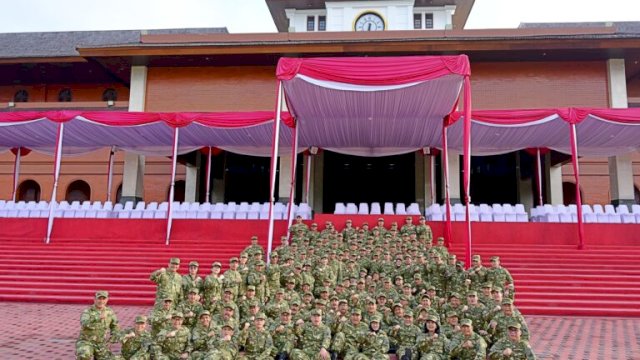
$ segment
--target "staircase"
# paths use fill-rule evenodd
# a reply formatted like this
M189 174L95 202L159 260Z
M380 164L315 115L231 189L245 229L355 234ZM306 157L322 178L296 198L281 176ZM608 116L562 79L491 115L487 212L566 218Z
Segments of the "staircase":
M554 245L482 244L473 247L473 253L482 255L484 266L490 266L490 257L495 255L500 256L502 265L510 271L514 279L516 288L516 305L524 314L539 315L640 317L640 307L634 305L640 301L640 264L637 260L640 255L640 246L603 246L591 245L585 250L577 250L575 245ZM452 250L458 255L458 259L464 259L464 249L456 245Z
M110 291L110 304L152 305L155 297L155 285L149 280L149 276L154 270L167 266L169 258L176 257L182 259L180 274L187 274L189 261L195 260L200 263L199 275L204 277L209 274L212 261L220 261L226 269L229 258L238 255L249 243L248 236L245 240L209 241L196 241L176 240L168 247L158 241L149 241L137 240L133 241L119 240L102 241L94 240L86 241L62 240L45 245L39 240L0 240L0 260L3 264L3 268L0 272L0 301L78 303L90 303L96 290L105 290Z

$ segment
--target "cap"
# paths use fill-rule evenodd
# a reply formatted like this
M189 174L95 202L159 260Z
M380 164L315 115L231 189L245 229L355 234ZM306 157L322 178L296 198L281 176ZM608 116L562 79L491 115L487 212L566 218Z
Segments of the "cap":
M413 312L409 310L406 310L404 313L404 317L413 317Z
M238 262L238 258L237 257L233 257L229 259L230 264L231 263Z
M190 268L192 266L199 267L199 263L196 261L191 261L189 264Z
M376 220L378 221L384 221L384 218L381 217Z
M147 321L147 317L143 315L138 315L140 316L136 316L135 321L135 323L146 323Z
M452 292L449 296L449 299L454 298L460 299L461 298L460 294L456 292Z
M256 314L255 319L261 319L266 320L267 318L267 317L264 313L260 312L261 313Z
M258 236L254 235L252 237L251 235L251 240L257 240L258 238Z
M199 313L199 317L201 317L205 315L211 316L210 315L212 314L207 310L203 310L203 311Z
M260 260L256 262L255 265L256 266L265 266L265 265L264 261Z
M224 304L223 307L223 308L227 308L235 310L235 309L232 303L228 302Z
M280 313L283 314L290 314L290 308L288 306L284 306L281 310Z
M243 252L240 256L240 258L248 258L248 254L244 253Z
M498 261L500 260L499 256L492 256L490 260L493 261L498 260Z
M362 314L361 310L357 308L353 308L351 311L352 316L354 314L360 315Z
M310 315L321 316L322 316L322 310L318 309L313 309L310 313Z
M504 300L503 298L502 305L513 305L513 300L506 298Z
M513 322L508 324L508 329L512 329L513 328L517 329L521 329L521 324L517 322Z
M481 256L476 254L477 255L473 255L472 258L472 260L480 260L481 258Z
M199 289L197 288L191 288L189 291L189 293L199 294Z
M482 284L482 288L491 288L493 287L492 283L488 282Z
M294 278L289 278L287 281L287 283L290 283L295 284L296 282Z
M449 311L451 312L447 312L446 316L447 318L452 317L459 317L458 313L454 311Z
M444 238L442 237L438 237L437 240L437 242L444 242Z
M180 263L180 259L178 258L171 258L169 262L171 264L175 264L179 265Z
M231 321L226 321L222 324L221 328L229 328L233 330L234 328L234 327Z
M460 325L463 326L472 326L473 324L472 320L470 319L463 319L460 321Z
M182 312L176 311L174 313L173 311L172 318L184 318L184 316Z
M254 285L249 285L246 290L249 291L255 291L256 289Z
M97 291L95 294L95 298L104 297L104 298L108 298L109 296L108 292L106 291Z
M173 298L169 297L165 297L163 300L163 302L173 302Z
M492 293L495 292L501 292L499 293L503 292L503 289L501 287L493 287L492 292Z
M279 257L278 253L276 252L272 252L270 255L271 258Z
M477 297L477 292L475 291L471 291L467 292L467 295L468 297L471 296Z
M221 263L216 261L217 262L213 262L212 264L212 267L221 267Z
M375 315L371 317L369 322L372 323L370 322L375 322L380 323L382 319L381 318L379 315Z
M438 323L439 321L438 317L434 315L429 315L426 320L429 321L435 322Z

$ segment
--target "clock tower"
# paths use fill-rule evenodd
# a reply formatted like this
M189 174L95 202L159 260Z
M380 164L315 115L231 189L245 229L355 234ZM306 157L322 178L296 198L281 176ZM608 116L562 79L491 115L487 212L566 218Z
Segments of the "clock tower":
M426 30L462 29L475 0L265 0L268 6L279 32L316 32L331 31L335 32L358 31Z

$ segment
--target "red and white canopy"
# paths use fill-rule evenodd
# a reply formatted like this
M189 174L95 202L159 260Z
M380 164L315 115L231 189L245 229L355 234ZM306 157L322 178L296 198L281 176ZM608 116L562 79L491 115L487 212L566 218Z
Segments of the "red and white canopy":
M413 57L301 58L281 58L277 67L277 78L283 83L285 96L289 110L298 123L300 147L319 147L341 153L365 156L383 156L410 152L425 147L440 147L442 121L456 106L465 79L470 73L468 58L463 55L436 57L419 56Z

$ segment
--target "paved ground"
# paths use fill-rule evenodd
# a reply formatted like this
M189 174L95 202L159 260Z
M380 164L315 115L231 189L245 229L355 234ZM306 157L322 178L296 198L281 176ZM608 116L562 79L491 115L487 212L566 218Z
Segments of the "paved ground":
M567 360L571 359L580 360L602 359L611 360L640 360L640 319L555 317L529 316L527 319L532 335L531 343L539 359ZM74 343L79 330L79 317L85 306L71 305L17 303L0 303L0 318L3 322L3 328L0 332L0 359L5 360L22 359L53 360L74 359ZM146 314L151 310L147 307L130 306L126 307L114 307L122 327L129 327L138 313Z

